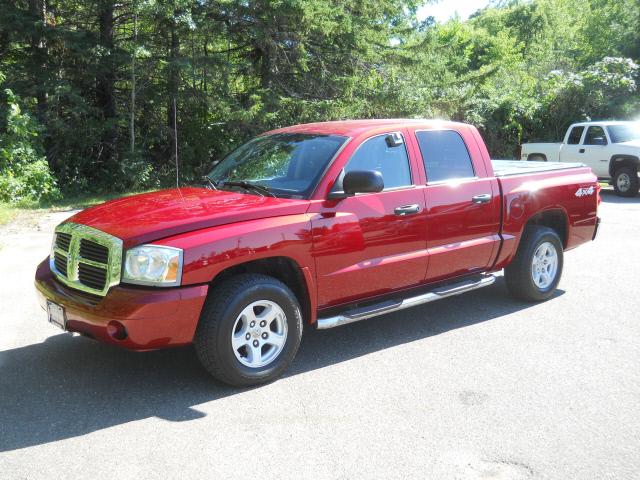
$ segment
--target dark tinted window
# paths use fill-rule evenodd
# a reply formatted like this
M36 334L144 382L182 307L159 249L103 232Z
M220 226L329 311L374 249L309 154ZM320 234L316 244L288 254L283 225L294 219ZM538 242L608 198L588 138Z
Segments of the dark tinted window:
M606 138L605 133L603 128L599 126L590 126L587 131L584 142L585 145L601 145L606 142Z
M412 185L409 162L404 142L394 145L387 135L382 135L370 139L364 142L351 157L345 168L345 172L361 170L374 170L379 171L382 175L385 189Z
M581 137L585 127L583 126L575 126L571 131L568 140L568 144L573 144L571 145L579 144Z
M434 182L452 179L475 177L471 159L465 144L462 138L457 132L449 130L416 131L416 135L424 162L427 178L429 182Z

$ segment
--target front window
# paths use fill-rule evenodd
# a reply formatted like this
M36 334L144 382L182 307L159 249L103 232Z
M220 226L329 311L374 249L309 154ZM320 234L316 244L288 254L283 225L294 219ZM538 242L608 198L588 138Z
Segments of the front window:
M622 143L636 140L640 140L640 123L632 123L628 124L611 125L607 127L612 143Z
M606 138L604 130L601 126L590 126L587 130L583 144L586 145L606 145Z
M367 140L359 147L349 160L344 169L344 174L353 171L372 170L380 172L383 178L384 190L409 186L412 184L409 160L402 136L397 133L377 136Z
M304 133L281 133L257 137L232 152L225 158L207 175L217 188L237 188L239 185L225 185L225 183L245 183L268 189L268 193L279 197L292 198L306 198L310 196L326 167L347 138L342 136Z

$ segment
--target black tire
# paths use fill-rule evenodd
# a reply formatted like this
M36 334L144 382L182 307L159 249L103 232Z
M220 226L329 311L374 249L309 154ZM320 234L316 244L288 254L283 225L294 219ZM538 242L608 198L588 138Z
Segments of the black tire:
M200 361L207 371L218 380L236 387L245 387L269 382L279 377L289 366L296 354L301 340L303 325L300 307L296 297L286 285L272 277L259 274L241 274L229 279L212 289L203 308L194 340L195 350ZM244 365L236 356L231 341L234 326L242 311L248 306L257 301L269 301L278 305L284 313L287 327L286 339L280 352L272 362L262 367L252 367Z
M615 171L613 179L613 184L616 195L623 197L633 197L637 195L640 189L640 181L636 169L631 167L621 167Z
M526 301L537 302L548 299L554 292L561 278L563 266L563 246L558 234L551 228L535 225L525 227L517 252L513 260L505 269L505 280L509 291L515 298ZM550 243L555 249L557 256L557 268L552 282L544 288L540 288L534 281L533 274L534 270L533 261L536 250L545 242Z
M527 161L545 161L546 163L547 159L546 156L542 154L532 154L528 155Z

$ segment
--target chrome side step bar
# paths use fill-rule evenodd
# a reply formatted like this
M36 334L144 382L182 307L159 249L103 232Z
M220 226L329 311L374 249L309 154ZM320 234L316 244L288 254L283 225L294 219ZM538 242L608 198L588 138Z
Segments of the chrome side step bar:
M422 294L400 300L393 300L384 302L367 307L354 309L335 316L324 318L318 318L317 323L317 329L328 329L366 319L380 315L397 311L449 297L491 285L495 282L495 276L491 275L482 275L482 276L443 286Z

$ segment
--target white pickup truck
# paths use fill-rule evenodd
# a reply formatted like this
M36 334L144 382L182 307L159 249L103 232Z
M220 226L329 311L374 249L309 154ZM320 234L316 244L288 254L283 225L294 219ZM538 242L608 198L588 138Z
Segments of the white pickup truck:
M521 160L538 161L571 162L580 162L590 167L600 180L605 180L612 184L617 195L627 197L632 197L638 194L640 187L640 180L638 176L640 168L640 122L620 121L605 121L601 122L586 122L573 124L568 128L563 143L526 143L522 145L521 154Z

